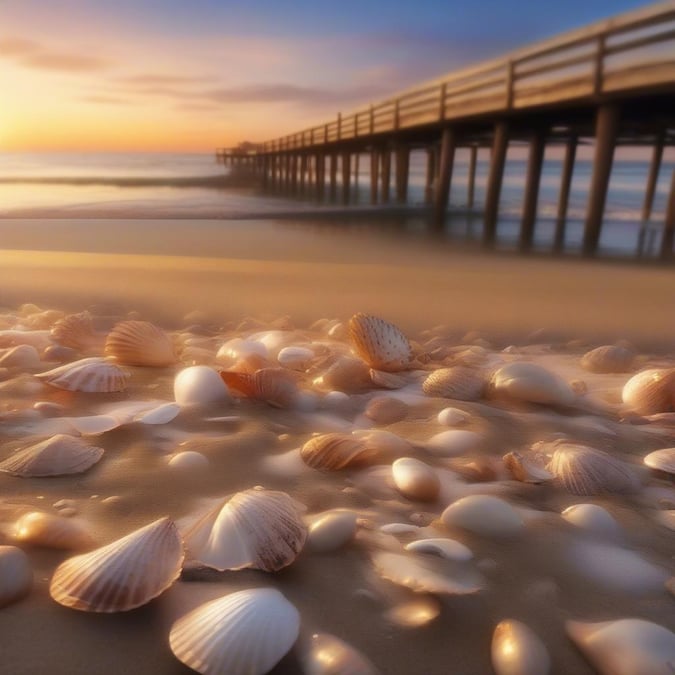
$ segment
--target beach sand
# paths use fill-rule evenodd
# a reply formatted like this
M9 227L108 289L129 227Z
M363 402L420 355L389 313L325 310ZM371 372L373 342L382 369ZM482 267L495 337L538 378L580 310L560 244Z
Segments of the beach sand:
M673 509L673 484L644 471L641 460L651 450L674 445L672 428L622 423L618 407L622 386L632 373L597 375L581 369L578 358L590 347L627 339L640 355L635 368L675 364L672 269L627 264L486 254L406 234L370 230L360 223L169 221L5 221L0 222L2 238L0 300L6 323L24 302L69 313L91 308L102 327L133 313L178 334L188 323L208 327L212 352L227 338L275 325L294 326L306 340L319 338L307 328L319 318L347 321L355 312L368 312L396 323L418 346L438 336L453 354L464 344L482 369L513 360L534 361L570 381L582 381L597 406L565 408L509 402L459 401L420 396L421 374L411 375L402 397L411 405L406 418L384 428L416 444L409 452L443 472L453 463L424 449L429 438L444 429L435 416L449 404L469 413L465 428L479 433L482 442L465 459L497 458L560 434L609 452L631 463L645 485L637 494L581 497L556 487L505 480L454 483L433 503L407 501L387 483L388 466L324 474L301 464L294 453L314 432L362 426L364 405L382 389L354 395L345 411L308 413L244 401L184 412L166 425L127 424L89 440L106 448L103 460L84 475L24 480L0 473L0 544L11 543L11 524L24 512L36 509L57 513L54 503L67 498L101 545L166 514L183 525L216 499L258 485L288 492L307 508L307 518L336 507L355 510L362 522L356 542L324 555L305 552L288 568L273 575L258 571L192 572L147 606L123 614L93 615L61 607L49 598L49 581L56 566L73 553L28 546L35 586L25 599L0 609L2 671L9 673L189 673L171 654L167 636L174 620L203 602L243 588L274 586L301 611L303 638L273 673L300 673L305 640L319 631L334 634L360 650L385 674L489 673L491 632L501 619L518 618L535 630L552 656L554 674L594 672L564 633L564 620L597 621L640 616L675 630L671 597L662 585L673 564L672 532L654 520L658 509ZM420 595L380 578L369 559L373 550L399 545L375 529L386 521L427 525L423 533L455 537L470 547L486 588L478 594L440 597L441 615L424 627L402 628L385 617L391 607ZM11 369L4 373L0 435L2 458L46 430L49 420L31 409L36 400L59 403L68 416L91 415L136 399L173 400L173 378L180 366L156 369L133 367L129 390L118 394L69 393L38 383L31 374L52 366L47 363L26 373ZM600 504L617 519L622 533L612 543L642 558L651 571L617 572L614 583L602 579L604 559L579 566L573 551L590 542L557 515L566 507L584 502ZM498 494L519 508L526 524L521 535L503 541L436 524L439 514L454 498L471 493ZM205 473L168 470L167 457L184 448L203 452L211 466ZM419 537L420 533L400 536L402 544Z

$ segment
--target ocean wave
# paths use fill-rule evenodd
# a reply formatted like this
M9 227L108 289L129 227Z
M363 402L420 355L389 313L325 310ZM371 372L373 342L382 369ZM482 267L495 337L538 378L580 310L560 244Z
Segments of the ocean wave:
M126 188L139 187L218 188L232 187L235 182L239 183L243 182L242 177L222 174L214 175L190 176L51 176L0 176L0 185L41 185L64 186L101 186Z

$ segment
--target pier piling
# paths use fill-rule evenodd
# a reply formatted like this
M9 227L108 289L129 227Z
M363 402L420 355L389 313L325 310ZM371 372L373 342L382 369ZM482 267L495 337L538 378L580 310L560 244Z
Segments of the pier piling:
M530 141L530 145L521 226L519 241L519 247L522 252L527 252L532 248L537 211L537 207L546 138L544 130L537 130Z
M456 146L456 135L453 129L449 127L443 130L441 141L440 166L434 205L435 221L436 228L441 227L445 219L450 191Z
M561 253L564 249L564 244L569 198L577 148L578 140L576 136L572 134L566 142L561 177L561 183L554 236L553 249L555 253Z
M508 122L500 121L495 124L486 198L483 239L484 245L492 246L496 240L499 203L508 143Z

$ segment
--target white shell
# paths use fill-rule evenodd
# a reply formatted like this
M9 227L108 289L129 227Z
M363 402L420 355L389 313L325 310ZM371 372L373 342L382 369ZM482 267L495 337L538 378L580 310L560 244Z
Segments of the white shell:
M93 392L117 392L125 390L130 374L119 366L101 357L91 357L60 366L52 370L34 375L52 386L70 391Z
M184 534L185 545L191 557L205 565L221 571L228 569L233 570L250 567L267 571L276 571L291 564L302 549L307 535L307 530L299 515L297 503L285 493L258 489L251 489L234 494L232 498L221 503L191 526Z
M216 370L203 365L189 367L182 370L176 375L174 382L174 395L176 403L181 406L206 405L229 400L229 390Z
M622 392L622 401L637 414L646 415L675 411L675 369L669 369L649 369L638 373L629 379L624 386Z
M371 399L364 412L365 416L372 420L377 424L386 425L395 423L404 419L407 415L409 409L407 404L399 399L387 396L382 396Z
M216 360L224 363L233 362L253 355L268 359L268 350L265 344L256 340L246 339L235 337L223 344L218 351L216 355Z
M69 435L59 434L15 453L0 463L0 471L21 477L39 477L54 476L81 473L87 470L101 459L104 452L102 448L91 446L81 439Z
M325 553L334 551L342 547L354 538L357 525L357 514L351 511L335 511L326 513L312 523L309 529L306 546L308 550L319 553Z
M143 412L137 415L134 419L139 422L150 425L165 424L173 420L180 412L180 408L179 404L167 402Z
M509 538L517 535L524 529L524 523L521 517L509 503L496 497L487 495L469 495L458 500L447 507L441 515L442 522L448 527L459 527L483 536L497 538Z
M122 538L94 551L68 559L57 568L51 580L50 593L53 599L65 606L84 611L109 613L129 610L145 604L169 588L179 576L184 556L182 542L174 524L169 518L162 518Z
M310 649L303 659L304 675L377 675L378 671L375 667L366 657L353 647L333 635L325 634L314 634L312 638Z
M294 346L289 346L281 349L278 354L277 359L279 364L284 367L289 369L302 371L306 369L314 358L314 352L309 348Z
M14 526L13 536L16 541L29 545L58 549L80 549L90 547L95 541L84 526L72 518L41 512L29 512L20 517Z
M405 457L396 460L392 465L392 475L395 485L402 494L409 499L423 501L433 501L437 498L440 491L440 481L433 468L421 461L410 457Z
M427 377L422 386L424 393L428 396L432 396L467 401L478 401L482 396L486 386L486 381L484 373L473 368L462 366L455 366L447 368L442 368L433 372Z
M587 370L596 373L619 373L626 372L630 370L634 361L635 355L630 349L615 345L605 345L596 348L583 355L580 361L580 365Z
M454 456L466 454L471 452L479 447L482 441L482 436L475 432L467 430L458 430L452 429L435 434L427 443L427 449L435 455L442 456Z
M496 675L548 675L551 667L551 661L547 650L540 638L529 627L517 620L508 619L500 622L495 629L492 640L491 651L492 664Z
M567 621L565 627L568 635L598 671L603 675L671 675L675 662L675 633L657 624L642 619L626 618L621 620L593 623Z
M524 482L537 484L549 481L553 479L554 475L542 466L527 458L515 451L506 454L503 458L504 464L514 479Z
M27 369L39 366L41 362L39 354L36 348L31 345L18 345L7 350L0 357L0 367L7 368L19 368Z
M392 623L403 628L416 628L426 625L438 617L441 610L441 606L438 600L434 596L430 595L399 604L393 607L384 614L385 618Z
M549 405L569 406L575 403L576 395L570 386L558 376L545 368L536 364L527 362L514 362L501 367L493 375L491 381L491 390L498 395L502 395L512 399L534 403Z
M449 407L439 411L437 418L439 424L446 426L458 426L466 423L470 419L468 413L456 408Z
M131 320L117 323L110 332L107 337L105 345L105 354L123 365L162 367L174 364L177 359L171 339L161 328L149 322Z
M406 550L417 553L427 553L437 555L445 559L461 562L465 562L473 559L473 552L465 545L455 540L447 538L430 538L415 541L410 543L405 546Z
M675 474L675 448L666 448L649 453L643 460L646 465L651 468L660 471L672 474Z
M607 537L616 537L620 532L620 528L617 522L608 511L600 506L593 504L576 504L565 509L561 515L566 521L591 534Z
M349 332L350 340L356 352L370 367L380 370L391 372L395 372L407 369L412 359L412 350L407 338L398 327L378 317L357 313L349 320Z
M172 652L184 664L200 673L207 675L263 675L271 670L292 647L299 633L300 617L295 607L277 590L268 588L241 591L207 602L176 621L171 628L169 639Z
M0 546L0 608L5 606L25 596L31 589L33 582L33 574L27 555L20 549L13 546Z
M175 454L169 459L168 464L169 467L174 470L189 471L200 471L209 467L209 460L202 454L195 451L184 451Z

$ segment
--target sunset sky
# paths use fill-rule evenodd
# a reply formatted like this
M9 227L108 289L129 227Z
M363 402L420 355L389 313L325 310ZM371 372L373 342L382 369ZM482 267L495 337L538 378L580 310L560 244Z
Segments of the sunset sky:
M536 0L406 0L345 0L341 2L261 0L238 2L219 0L0 0L0 150L207 150L245 140L261 141L332 119L339 109L346 112L421 81L573 28L646 4L632 0L568 0L559 3Z

